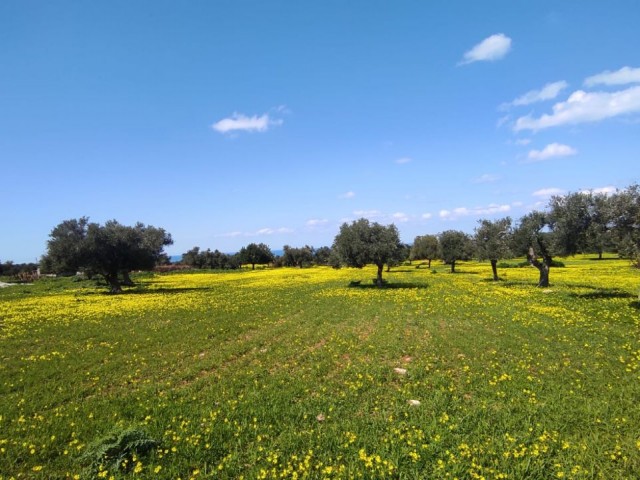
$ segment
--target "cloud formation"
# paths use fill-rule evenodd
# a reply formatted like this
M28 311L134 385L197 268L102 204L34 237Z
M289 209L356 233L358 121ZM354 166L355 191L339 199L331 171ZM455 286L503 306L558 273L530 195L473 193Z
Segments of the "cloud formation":
M490 204L489 206L483 207L473 207L475 208L460 207L450 210L443 209L439 213L440 218L444 220L454 220L461 217L470 216L490 215L498 213L505 213L511 211L511 205L505 204L500 205L496 204Z
M275 228L270 228L266 227L268 228L263 228L252 234L248 234L249 236L256 235L269 235L281 233L293 233L294 230L286 227Z
M640 68L633 68L626 66L618 70L613 72L607 70L598 74L588 77L584 82L584 86L591 87L595 85L622 85L632 83L640 83Z
M229 117L221 120L213 124L211 128L220 133L230 133L239 131L252 132L265 132L271 127L281 125L284 121L280 119L273 119L266 113L260 116L254 115L250 117L240 113L235 112Z
M533 150L529 151L528 156L528 162L537 162L546 160L551 158L558 157L562 157L571 156L577 154L577 150L570 146L562 144L557 143L553 143L548 145L542 150Z
M400 164L406 164L411 162L412 160L411 158L407 157L403 157L395 160L395 163Z
M497 175L493 174L484 174L474 179L473 178L473 183L481 184L482 183L489 183L494 182L500 179L501 178Z
M503 34L499 33L500 34L494 34L480 42L464 54L463 58L457 65L463 65L479 61L493 61L501 59L510 51L512 39Z
M307 226L310 227L315 227L327 224L329 220L325 219L309 219L306 223Z
M338 196L339 198L344 199L350 199L355 197L357 195L352 191L348 191Z
M391 215L391 216L394 222L398 222L403 223L408 222L410 218L409 215L408 215L403 212L397 212Z
M567 101L557 103L552 107L553 113L543 115L537 118L528 115L517 119L513 127L514 131L528 130L535 131L563 125L572 125L589 122L593 122L613 117L640 112L640 85L614 92L587 92L579 90L571 94Z
M244 232L236 231L214 235L217 237L238 237L242 236L246 237L261 236L267 235L280 234L292 233L295 231L293 229L285 227L275 228L266 227L258 230L254 232Z
M561 195L565 193L565 191L561 189L553 187L551 188L544 188L536 191L532 193L532 196L546 198L556 195Z
M616 192L617 188L613 186L604 186L606 187L602 187L591 189L585 189L580 191L580 192L585 194L590 193L599 194L610 195Z
M568 83L565 81L556 81L558 82L548 83L539 90L532 90L528 92L508 103L502 105L503 108L507 108L513 106L523 106L556 98L561 91L568 87Z

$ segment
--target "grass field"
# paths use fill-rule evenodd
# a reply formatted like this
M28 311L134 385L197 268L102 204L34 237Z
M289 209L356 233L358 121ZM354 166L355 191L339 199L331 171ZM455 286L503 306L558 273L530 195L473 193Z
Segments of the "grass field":
M457 275L439 263L433 269L399 266L386 275L390 288L373 288L374 269L278 269L220 273L149 274L133 278L139 285L117 297L91 281L43 280L34 285L0 288L0 478L406 478L510 479L584 478L633 479L640 475L640 271L631 269L625 260L565 259L566 268L551 269L552 288L536 289L537 273L533 268L502 268L503 281L492 282L489 264L461 263ZM151 448L128 452L121 446L100 457L99 444L108 434L123 434L133 429ZM120 447L119 468L110 467L110 461Z

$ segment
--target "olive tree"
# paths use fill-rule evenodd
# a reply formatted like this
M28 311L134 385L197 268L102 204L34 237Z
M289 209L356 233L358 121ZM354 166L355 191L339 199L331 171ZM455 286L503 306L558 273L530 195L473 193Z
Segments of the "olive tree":
M266 264L271 262L274 260L274 256L270 248L265 243L255 244L257 243L252 243L240 249L239 256L243 263L247 263L252 265L252 270L255 270L255 264Z
M498 281L497 264L498 260L511 256L510 242L511 240L511 226L512 222L510 216L505 218L493 221L485 219L479 220L479 227L476 227L474 238L476 254L479 260L489 260L491 264L494 281Z
M77 220L65 220L53 229L50 235L45 261L48 267L56 273L68 273L82 269L103 276L109 285L111 293L122 293L122 283L118 276L123 276L124 284L132 284L128 272L135 270L151 269L163 258L163 247L173 243L171 236L163 229L138 223L132 227L123 225L114 220L106 222L103 226L96 223L89 223L88 218L83 217Z
M471 258L473 251L473 246L471 238L465 233L461 231L452 230L448 230L439 234L439 241L442 260L446 263L450 265L451 273L455 273L455 267L456 261Z
M431 261L438 258L439 254L439 244L438 237L434 235L425 235L421 236L416 236L410 252L410 260L427 260L429 269L431 266Z
M385 264L393 261L398 258L398 251L402 248L397 227L393 224L386 226L381 225L376 222L371 223L366 219L362 218L349 224L343 222L333 244L333 250L341 261L352 267L361 268L368 264L374 264L377 268L376 284L379 288L383 285L382 272Z

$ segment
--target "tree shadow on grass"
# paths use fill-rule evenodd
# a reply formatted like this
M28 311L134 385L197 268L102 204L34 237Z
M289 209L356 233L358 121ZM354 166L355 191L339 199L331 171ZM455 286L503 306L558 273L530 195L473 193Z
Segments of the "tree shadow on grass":
M505 286L509 284L508 280L502 277L500 277L496 280L495 281L492 277L488 277L481 280L483 282L491 284L495 284L497 285L499 284Z
M124 286L122 292L114 294L106 288L102 291L92 292L83 292L82 296L100 295L101 296L118 296L141 295L167 295L194 292L201 292L213 290L213 287L190 287L168 288L147 288L138 286L130 287Z
M640 310L640 300L638 300L630 303L630 306L635 309Z
M636 296L634 294L624 291L616 289L595 289L594 291L585 293L572 293L569 295L575 298L590 299L601 299L624 298L633 298Z
M385 283L380 287L373 283L369 284L363 284L357 281L349 283L348 288L365 289L367 290L372 289L380 290L393 289L425 289L429 286L425 283L403 282Z

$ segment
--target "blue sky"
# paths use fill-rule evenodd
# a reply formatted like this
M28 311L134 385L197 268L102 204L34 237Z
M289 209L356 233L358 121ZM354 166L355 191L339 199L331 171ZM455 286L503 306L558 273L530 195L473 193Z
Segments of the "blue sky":
M125 224L141 222L165 228L176 240L168 253L179 254L195 246L233 252L251 242L264 242L271 246L330 245L341 223L364 216L384 224L395 222L405 243L419 235L457 228L471 233L479 218L519 217L534 208L543 208L551 194L588 189L620 189L640 180L640 3L634 0L609 2L507 1L324 1L58 2L7 0L0 2L0 179L2 187L0 261L32 262L45 251L49 231L62 220L84 216L101 223L113 218Z

